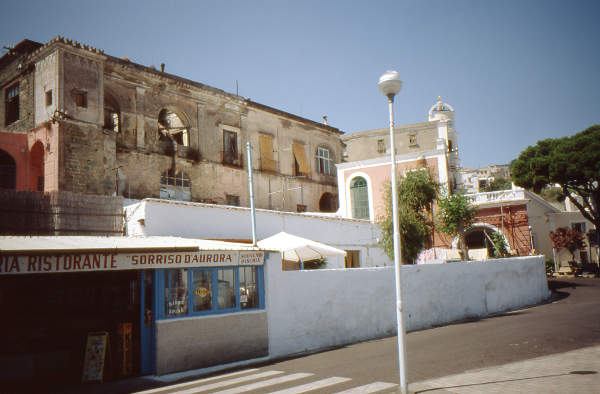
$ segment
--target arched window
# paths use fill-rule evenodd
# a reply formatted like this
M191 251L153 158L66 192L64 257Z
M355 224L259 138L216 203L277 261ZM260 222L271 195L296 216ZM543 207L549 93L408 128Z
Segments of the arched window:
M319 173L327 175L334 175L335 168L333 155L328 148L324 147L318 147L317 149L315 158L316 162L316 168Z
M324 212L336 212L338 208L338 204L337 197L330 193L326 192L321 197L319 201L319 211Z
M171 140L182 146L189 146L189 139L188 128L183 121L180 116L168 109L162 109L159 114L158 121L159 139L167 141Z
M11 155L4 151L0 149L0 188L5 189L16 189L16 165L15 161Z
M162 173L160 183L160 198L185 201L191 201L191 181L187 175L181 171L175 172L172 168Z
M369 205L367 183L365 179L361 177L358 177L351 181L350 189L352 209L352 217L358 219L369 219Z

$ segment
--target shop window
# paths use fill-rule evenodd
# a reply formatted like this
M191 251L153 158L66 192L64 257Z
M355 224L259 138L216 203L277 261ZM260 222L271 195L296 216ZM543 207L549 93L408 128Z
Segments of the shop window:
M236 307L235 276L235 272L233 268L228 268L226 269L220 269L217 271L218 283L218 309L230 309Z
M45 92L45 105L47 106L51 106L53 102L53 97L52 90L49 90Z
M258 267L239 267L240 282L239 289L240 305L241 309L259 308L258 281Z
M194 311L204 311L213 309L212 294L212 273L208 270L196 270L192 272L192 278L194 297Z
M294 154L294 175L297 176L310 175L310 167L305 155L304 147L301 143L294 142L292 146L293 156Z
M167 269L159 271L159 283L163 290L159 295L159 301L163 306L159 313L159 318L169 318L213 314L238 312L243 310L264 309L264 297L262 293L263 273L263 266L231 266L233 267L215 268Z
M322 174L327 175L334 175L334 163L333 156L330 151L330 150L324 147L318 147L316 152L315 161L317 171Z
M20 116L19 99L19 83L5 90L5 125L8 125L18 120Z
M276 171L276 163L273 156L273 137L269 135L263 134L259 134L260 161L261 171Z
M189 135L188 128L179 115L167 109L164 109L160 111L158 118L158 130L159 140L164 141L173 141L182 146L189 146Z
M166 317L183 316L188 314L188 269L169 269L165 271L165 287L164 289L165 313Z
M238 152L237 132L229 130L223 130L223 144L222 159L222 163L227 165L240 166L241 162Z
M187 201L191 201L191 182L189 177L184 173L182 171L176 172L172 169L169 169L161 174L160 187L160 198L165 199Z
M359 261L360 255L360 251L354 250L348 250L346 251L345 262L345 268L358 268L360 265Z
M350 189L352 209L352 217L358 219L369 219L369 205L367 183L365 179L361 177L357 177L351 182Z

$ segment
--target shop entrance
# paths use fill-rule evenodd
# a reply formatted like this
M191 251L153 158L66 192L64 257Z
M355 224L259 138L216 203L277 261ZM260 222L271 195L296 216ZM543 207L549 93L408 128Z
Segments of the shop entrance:
M105 363L104 380L110 380L140 374L140 347L141 283L142 275L140 271L127 270L118 272L60 273L0 277L0 306L6 318L0 328L0 382L16 382L34 379L43 384L80 382L87 336L90 332L105 331L109 333L109 346Z

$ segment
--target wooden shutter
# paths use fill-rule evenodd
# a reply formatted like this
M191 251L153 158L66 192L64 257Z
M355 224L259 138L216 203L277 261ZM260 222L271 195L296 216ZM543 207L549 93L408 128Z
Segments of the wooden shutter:
M304 147L302 144L294 142L292 147L294 156L298 164L300 173L308 175L310 174L310 167L305 154Z
M269 135L264 134L260 134L259 137L260 159L261 169L264 171L276 171L274 158L273 157L273 137Z

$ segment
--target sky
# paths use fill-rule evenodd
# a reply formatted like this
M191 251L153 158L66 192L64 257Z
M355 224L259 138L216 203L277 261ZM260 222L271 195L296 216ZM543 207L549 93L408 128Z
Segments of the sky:
M128 58L137 63L158 68L164 62L166 72L236 94L257 102L319 122L325 114L330 125L346 133L388 127L387 99L377 89L378 78L387 70L397 70L403 81L403 87L395 101L395 123L406 124L427 121L428 112L439 96L454 108L461 166L475 168L496 164L508 164L524 149L542 139L572 135L600 121L600 0L519 0L311 1L231 1L108 0L100 1L21 0L2 2L0 6L0 46L13 46L25 38L44 43L59 35L102 49L109 55Z

